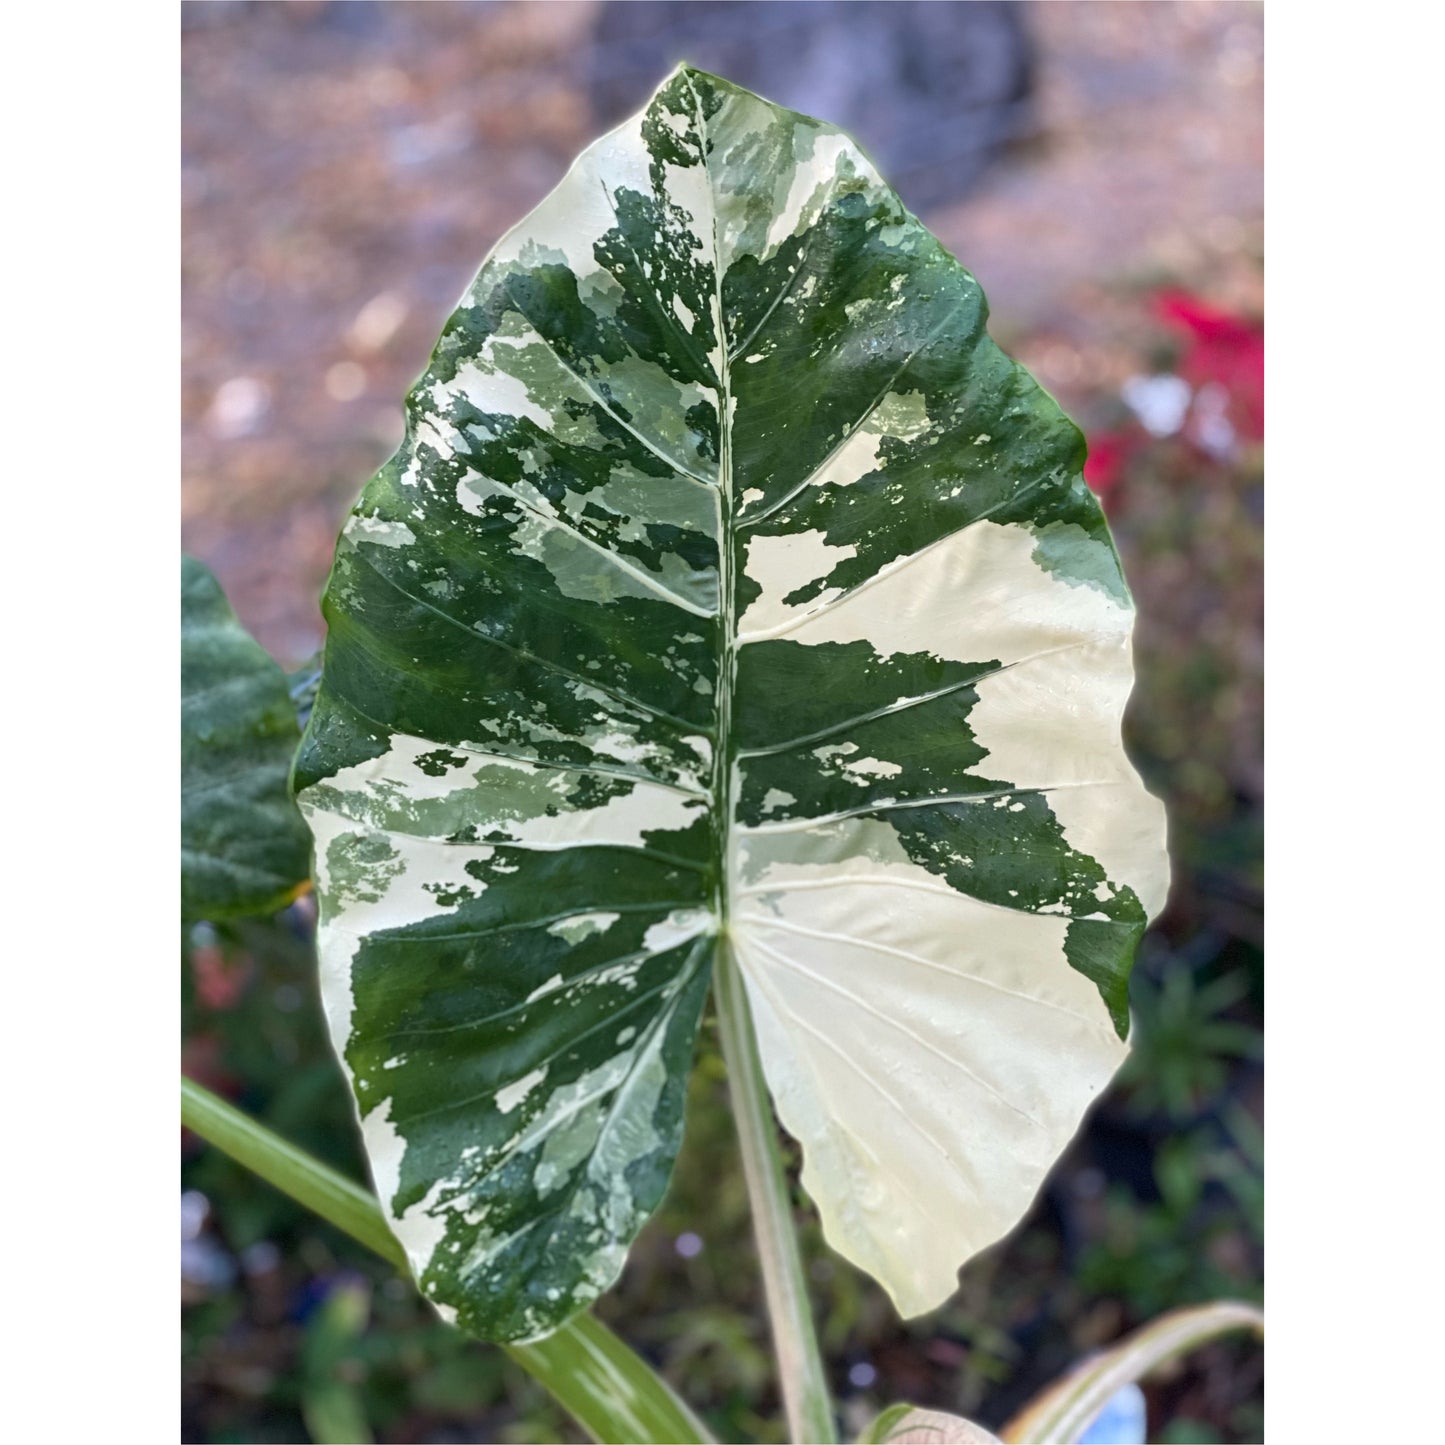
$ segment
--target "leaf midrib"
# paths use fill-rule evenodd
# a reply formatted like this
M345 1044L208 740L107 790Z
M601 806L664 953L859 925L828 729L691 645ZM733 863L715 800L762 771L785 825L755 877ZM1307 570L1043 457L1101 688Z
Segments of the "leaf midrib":
M708 166L708 138L701 102L691 77L682 73L693 99L698 134L699 154L712 206L712 233L715 292L714 325L717 354L719 456L717 502L719 562L719 613L721 648L715 688L715 737L711 791L714 810L713 842L714 906L719 940L726 938L730 914L731 872L729 860L731 846L735 761L731 735L731 720L737 656L737 622L733 581L735 524L731 437L730 360L723 297L723 271L717 224L717 195Z

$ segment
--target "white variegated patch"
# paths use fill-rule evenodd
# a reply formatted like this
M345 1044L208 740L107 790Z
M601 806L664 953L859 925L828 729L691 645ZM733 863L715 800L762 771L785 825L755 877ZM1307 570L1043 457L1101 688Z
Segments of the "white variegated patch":
M782 1121L804 1146L803 1184L820 1209L829 1243L884 1284L905 1317L934 1309L953 1292L959 1265L1009 1231L1026 1212L1046 1174L1127 1053L1093 984L1070 966L1063 952L1067 918L999 907L956 892L907 858L886 823L851 818L819 829L741 840L732 936L755 1018L764 1070Z

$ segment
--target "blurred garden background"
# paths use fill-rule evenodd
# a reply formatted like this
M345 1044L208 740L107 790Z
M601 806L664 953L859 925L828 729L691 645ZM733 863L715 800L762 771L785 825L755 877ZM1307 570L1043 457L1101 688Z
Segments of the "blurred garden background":
M183 4L183 545L214 568L243 621L288 670L306 663L324 636L317 604L340 523L367 478L401 440L401 398L491 243L548 192L580 149L641 103L682 58L852 131L913 208L985 287L995 337L1054 394L1090 437L1089 479L1106 506L1138 605L1138 686L1126 724L1131 754L1169 808L1175 888L1134 972L1135 1053L1016 1233L963 1269L958 1295L929 1318L902 1324L877 1286L828 1251L799 1201L824 1347L850 1439L883 1405L903 1399L997 1423L1076 1357L1177 1304L1262 1294L1262 10L1253 3L602 3L210 3ZM182 1135L183 1439L190 1441L565 1441L581 1437L523 1372L442 1324L388 1268L193 1137ZM763 1305L716 1039L705 1027L683 1151L670 1193L597 1313L666 1373L723 1439L782 1439ZM364 1175L345 1085L325 1040L314 976L309 899L274 920L193 929L182 938L185 1071L356 1178ZM1150 1441L1261 1441L1263 1365L1255 1344L1213 1344L1146 1388Z

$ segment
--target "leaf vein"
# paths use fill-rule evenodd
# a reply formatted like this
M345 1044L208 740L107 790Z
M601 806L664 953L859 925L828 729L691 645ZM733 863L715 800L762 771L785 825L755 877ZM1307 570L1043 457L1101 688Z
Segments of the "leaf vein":
M949 978L971 982L1037 1006L1064 1014L1082 1023L1092 1025L1092 1021L1075 1011L1038 996L1012 989L981 976L954 968L921 955L880 942L863 940L851 935L810 928L785 919L759 914L747 914L741 921L824 941L854 944L875 952L882 952L944 975ZM783 886L777 889L753 888L745 892L795 891L800 887L822 887L862 881L909 888L958 900L962 898L1013 913L1030 911L1013 909L943 887L931 887L919 882L885 877L859 880L855 877L815 881ZM1034 917L1064 916L1030 913Z
M936 1057L947 1066L965 1074L1000 1103L1038 1128L1043 1128L1041 1122L1025 1109L1006 1097L993 1085L969 1068L959 1059L947 1054L901 1021L886 1013L864 998L823 974L819 974L759 940L753 939L753 946L775 958L779 963L853 1003L885 1025ZM872 951L876 946L866 940L852 940ZM810 1027L800 1016L795 1015L798 1021Z

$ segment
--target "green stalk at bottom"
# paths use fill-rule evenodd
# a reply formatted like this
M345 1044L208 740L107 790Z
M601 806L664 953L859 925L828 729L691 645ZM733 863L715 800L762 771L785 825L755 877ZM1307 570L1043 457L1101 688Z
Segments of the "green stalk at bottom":
M825 1373L815 1333L774 1122L743 979L726 940L719 948L715 977L715 996L720 1036L740 1144L780 1378L792 1439L798 1445L833 1445L837 1437Z
M712 1437L689 1409L639 1356L595 1318L583 1313L551 1335L529 1344L501 1346L526 1370L602 1445L710 1445ZM192 1131L401 1270L409 1272L404 1252L387 1226L374 1196L192 1081L182 1077L182 1123Z

